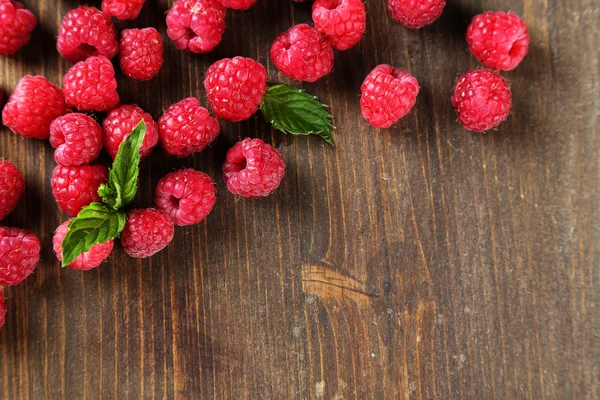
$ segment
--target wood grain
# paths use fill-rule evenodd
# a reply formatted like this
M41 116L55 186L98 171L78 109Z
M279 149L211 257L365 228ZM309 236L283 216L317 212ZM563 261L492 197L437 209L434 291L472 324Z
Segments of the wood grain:
M210 174L216 180L218 203L206 220L197 226L178 229L171 247L146 261L129 259L119 247L106 265L86 273L60 268L51 251L52 230L66 219L52 200L49 179L54 163L49 143L22 139L1 127L0 155L18 165L26 175L27 197L3 224L31 229L44 241L43 262L23 284L5 290L9 311L0 339L0 397L8 399L268 398L281 399L600 399L600 289L600 9L596 0L450 0L440 20L421 30L407 30L388 17L384 0L367 0L368 32L357 48L337 54L334 73L314 84L298 84L329 104L335 119L335 149L318 138L291 137L272 131L259 115L243 123L222 123L222 135L211 149L184 159L169 158L158 148L142 167L138 206L150 206L154 184L168 171L188 165ZM201 56L178 51L166 37L164 14L173 1L148 0L140 19L117 27L156 26L164 36L166 62L158 78L142 84L117 76L123 103L136 102L158 119L165 107L192 94L207 104L202 82L206 68L217 59L238 55L253 57L267 65L271 82L286 82L267 58L270 41L293 24L310 21L310 5L283 0L262 0L247 12L230 12L223 42L212 54ZM490 134L472 134L458 126L449 98L456 76L480 65L469 55L463 36L472 15L487 10L511 10L527 20L532 40L531 52L519 68L503 75L510 79L514 103L511 118ZM237 199L226 191L220 170L227 147L245 136L266 139L281 152L289 167L281 187L273 196L257 201ZM56 33L62 16L80 3L74 0L22 0L40 20L30 44L16 55L0 58L0 88L8 95L24 74L42 74L58 85L69 65L54 50ZM411 71L423 86L414 111L390 130L372 129L360 116L358 98L363 77L378 63L389 63Z

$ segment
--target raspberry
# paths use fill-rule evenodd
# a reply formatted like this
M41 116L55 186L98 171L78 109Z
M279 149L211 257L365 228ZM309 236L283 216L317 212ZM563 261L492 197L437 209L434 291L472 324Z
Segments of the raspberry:
M226 24L225 20L226 10L224 6L215 0L177 0L168 12L166 19L168 36L175 42L175 46L181 50L189 50L195 53L201 54L210 52L220 43Z
M161 37L157 30L153 28L147 28L143 29L126 29L121 32L119 61L121 70L127 77L138 80L148 80L157 75L163 63L163 45Z
M185 157L195 152L199 152L214 141L219 134L220 130L219 124L217 120L209 115L209 111L200 106L198 101L195 97L190 97L170 106L158 121L161 141L163 147L167 153L180 157Z
M63 81L63 85L65 97L68 104L74 106L83 111L105 111L113 108L118 105L120 100L117 91L117 84L113 67L110 61L106 58L102 56L90 57L76 64L69 69L65 75Z
M31 274L39 260L41 245L37 237L27 230L16 228L0 227L0 286L10 286L19 284Z
M224 6L224 7L229 8L236 10L245 10L256 4L258 0L216 0L220 3Z
M174 234L174 224L172 219L165 212L152 208L146 209L136 209L129 212L126 224L121 236L121 243L126 253L130 256L136 258L145 258L153 255L165 248L172 241Z
M509 87L505 80L497 73L490 70L483 69L481 70L473 70L460 77L454 89L452 99L452 103L455 108L458 115L459 122L467 129L473 131L482 132L490 129L498 125L507 118L510 112L511 104L511 92Z
M109 16L114 16L120 20L132 20L136 19L139 15L144 4L146 0L103 0L101 6L104 13Z
M6 306L3 292L0 289L0 327L1 329L5 322L5 315L7 310Z
M195 224L203 220L211 211L216 201L215 189L211 178L206 174L190 168L173 172L168 174L159 181L155 190L154 201L157 208L165 212L173 219L176 224L181 226Z
M381 128L387 128L394 124L400 119L410 112L415 103L420 88L416 79L409 73L405 71L385 64L381 64L374 68L365 79L361 86L361 96L360 103L363 116L371 125Z
M466 36L470 51L477 59L485 65L492 68L505 71L511 70L518 66L527 54L530 41L527 27L524 21L515 14L502 12L486 12L476 16L468 27Z
M52 193L60 209L75 217L83 207L95 201L99 201L100 197L97 192L100 185L106 181L108 176L108 171L106 167L101 165L87 166L59 166L53 169L51 180Z
M232 121L240 121L250 118L257 110L266 92L267 84L267 74L263 65L249 58L235 57L231 59L227 58L216 62L208 68L204 84L211 107L217 116Z
M285 75L290 78L302 81L313 82L326 75L332 70L334 61L334 54L331 46L325 37L320 31L305 24L300 24L294 26L289 30L281 35L274 41L270 50L270 55L273 62L278 69Z
M68 12L65 16L58 31L57 48L58 52L66 59L73 64L84 60L89 57L101 55L111 59L118 53L119 47L117 40L117 32L108 15L104 14L95 7L81 6Z
M110 254L112 252L114 241L111 240L100 244L95 244L88 251L81 254L71 263L69 265L72 269L86 271L94 268L100 265ZM62 243L68 232L68 228L71 218L60 225L56 230L53 237L53 249L59 261L62 261Z
M1 220L12 211L13 211L24 192L25 188L25 182L18 168L10 162L4 160L0 160L0 220Z
M29 42L31 34L37 23L37 19L31 11L27 9L20 3L13 0L0 0L0 56L5 55L13 54Z
M313 4L312 18L316 27L327 36L333 46L339 50L346 50L355 46L361 39L366 29L366 11L362 0L318 0Z
M70 113L54 120L50 126L50 144L55 148L54 157L57 163L66 166L88 164L99 156L102 149L102 129L98 123L92 118L84 114L76 113Z
M140 155L144 157L148 156L158 141L158 127L152 116L144 111L136 103L131 105L123 105L109 112L103 122L104 135L104 145L109 155L114 159L118 153L119 147L124 140L128 137L131 132L139 123L143 118L146 124L146 134L140 150Z
M51 122L56 118L65 114L68 110L63 93L61 90L41 76L28 76L22 78L13 92L10 97L2 112L2 117L3 123L15 133L19 134L27 138L46 139L49 137L49 131Z
M259 139L246 139L237 143L229 149L226 155L226 161L223 166L224 179L230 192L244 197L257 198L268 195L279 186L285 172L285 164L279 152Z
M388 8L392 18L409 28L421 28L433 22L441 15L446 2L446 0L387 0Z

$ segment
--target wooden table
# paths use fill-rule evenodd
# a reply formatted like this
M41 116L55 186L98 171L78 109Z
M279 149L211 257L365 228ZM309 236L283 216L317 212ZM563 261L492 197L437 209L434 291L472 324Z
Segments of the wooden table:
M438 22L421 30L407 30L389 17L383 0L368 0L368 32L358 47L336 55L335 71L315 84L294 83L328 103L335 118L335 149L317 137L290 137L271 130L259 114L243 123L222 123L222 134L210 150L179 160L158 149L143 163L137 206L151 206L154 184L174 168L193 167L210 174L216 182L218 201L212 213L199 225L177 229L174 242L166 250L147 260L129 259L119 246L105 265L86 273L60 268L50 248L53 229L66 218L52 199L49 178L55 161L48 141L25 140L1 127L0 155L21 167L27 182L26 198L2 224L32 229L43 241L42 263L22 285L5 289L9 310L0 338L0 397L8 399L266 398L285 399L497 399L600 399L600 162L600 8L596 0L536 0L450 1ZM248 12L231 12L222 44L205 57L178 51L166 36L164 14L173 1L149 0L140 18L117 27L157 26L165 40L165 63L158 77L142 84L117 76L123 103L137 103L157 118L170 104L192 95L207 103L202 83L207 66L219 59L243 54L266 64L270 82L286 82L267 57L271 40L292 25L310 21L310 5L283 0L262 0ZM463 35L472 16L488 9L513 11L526 19L532 40L531 52L519 68L504 75L510 80L514 101L511 117L493 133L467 133L457 122L449 97L457 75L481 66L469 54ZM224 187L221 168L227 148L244 137L260 137L279 149L287 163L287 174L278 192L267 198L253 201L234 197ZM80 1L24 0L40 20L30 44L15 56L0 58L0 87L8 95L24 74L42 74L58 85L69 66L54 49L60 19ZM389 63L413 72L422 87L415 109L391 130L373 129L360 117L359 84L378 63Z

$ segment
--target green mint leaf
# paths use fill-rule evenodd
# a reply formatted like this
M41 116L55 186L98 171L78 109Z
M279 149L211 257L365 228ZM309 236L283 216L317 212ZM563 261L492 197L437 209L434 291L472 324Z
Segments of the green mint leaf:
M98 192L104 203L108 204L113 210L119 210L132 202L137 192L137 188L139 169L139 163L141 159L139 152L143 142L146 132L146 125L143 119L138 124L121 144L111 167L107 184L100 185Z
M331 130L334 128L331 122L332 117L326 110L327 106L319 102L316 97L296 88L283 84L277 84L279 85L269 86L264 96L260 107L264 117L273 127L286 134L305 135L315 134L320 136L329 144L334 145L331 135Z
M62 243L62 267L66 266L73 262L79 255L89 250L94 245L106 242L119 236L125 225L127 217L125 212L112 210L106 203L94 202L83 208L75 218L73 218L69 225L69 230Z

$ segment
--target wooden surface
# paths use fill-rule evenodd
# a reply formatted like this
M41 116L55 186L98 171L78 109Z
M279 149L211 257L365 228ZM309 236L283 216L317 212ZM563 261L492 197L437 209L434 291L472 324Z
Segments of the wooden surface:
M5 290L9 312L0 336L0 397L4 399L270 398L281 399L600 399L600 66L600 8L596 0L538 0L450 1L437 23L422 30L407 30L389 18L383 0L367 0L368 32L358 47L337 55L334 72L315 84L298 84L329 104L335 119L335 150L319 138L289 137L271 130L259 114L245 123L222 123L222 134L212 148L185 160L168 157L158 148L143 164L137 206L150 206L153 187L162 176L177 167L192 166L209 174L216 180L218 202L209 217L196 227L178 228L170 248L145 261L128 258L119 247L106 265L87 273L60 268L51 251L52 230L66 218L52 200L49 179L54 162L48 141L24 140L1 127L0 155L22 168L28 185L25 200L2 224L30 228L43 239L43 261L23 285ZM117 76L123 103L137 102L157 119L168 105L192 95L207 103L202 83L207 66L222 57L251 56L267 65L270 82L285 81L268 59L269 42L293 24L310 21L310 5L283 0L262 0L248 12L230 12L223 43L207 57L180 52L166 39L164 14L173 1L149 0L140 18L117 27L156 26L165 37L165 63L158 78L142 84ZM515 71L504 74L511 82L514 103L511 118L490 134L472 134L458 126L449 98L456 76L480 65L469 55L463 35L472 16L487 9L513 11L527 20L532 40L531 53ZM287 174L279 190L268 198L254 201L234 198L225 188L220 170L227 147L247 136L261 138L274 145L287 161ZM0 58L0 87L7 95L24 74L42 74L58 85L69 64L54 51L59 20L78 0L23 0L40 19L31 44L15 56ZM423 87L414 110L391 130L374 130L361 118L358 101L362 79L378 63L389 63L411 71Z

